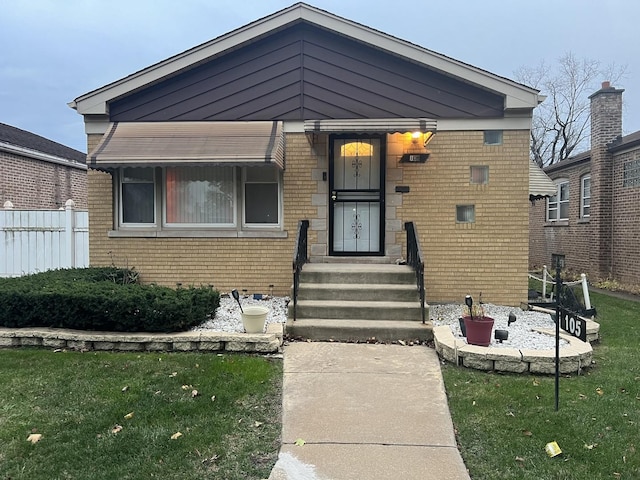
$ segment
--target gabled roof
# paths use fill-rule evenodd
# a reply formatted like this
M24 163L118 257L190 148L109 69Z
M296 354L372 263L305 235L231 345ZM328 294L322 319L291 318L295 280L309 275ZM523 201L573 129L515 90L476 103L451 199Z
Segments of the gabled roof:
M217 56L299 23L307 23L373 47L419 65L427 66L444 74L504 96L504 110L529 110L537 106L543 98L537 90L445 56L438 53L303 3L298 3L230 32L79 97L68 105L84 115L103 115L108 113L108 102L202 64Z
M23 153L32 152L37 152L64 160L68 160L84 164L86 161L86 155L79 151L33 133L2 123L0 123L0 149L14 147L10 149L15 152L19 148Z

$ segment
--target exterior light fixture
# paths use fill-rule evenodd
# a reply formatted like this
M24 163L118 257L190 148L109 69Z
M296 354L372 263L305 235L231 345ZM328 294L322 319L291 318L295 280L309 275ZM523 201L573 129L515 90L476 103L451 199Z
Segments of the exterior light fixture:
M427 144L433 139L434 131L428 131L424 132L420 131L415 131L410 134L411 143L405 151L400 159L400 163L425 163L428 159L431 153L426 148Z

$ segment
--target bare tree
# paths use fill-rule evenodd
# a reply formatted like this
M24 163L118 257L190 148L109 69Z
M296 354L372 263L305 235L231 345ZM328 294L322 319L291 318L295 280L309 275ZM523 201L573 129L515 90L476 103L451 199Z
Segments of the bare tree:
M590 106L588 96L596 91L601 80L610 80L614 84L625 75L625 67L617 67L613 64L605 67L597 60L578 59L570 52L560 57L554 69L543 61L537 67L522 67L515 72L516 80L540 90L547 98L534 112L531 134L531 157L541 167L556 163L582 151L589 149L590 131Z

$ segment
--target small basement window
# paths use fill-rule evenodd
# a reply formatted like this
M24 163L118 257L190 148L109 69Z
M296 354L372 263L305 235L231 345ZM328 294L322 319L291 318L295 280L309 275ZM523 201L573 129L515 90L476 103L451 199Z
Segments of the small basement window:
M475 205L456 205L456 223L475 223Z

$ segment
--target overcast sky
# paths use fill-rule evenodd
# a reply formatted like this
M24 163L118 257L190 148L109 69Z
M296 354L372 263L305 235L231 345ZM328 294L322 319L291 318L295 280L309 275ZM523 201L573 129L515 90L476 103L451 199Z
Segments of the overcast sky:
M295 3L291 0L0 0L0 121L38 134L84 152L87 145L82 118L66 104L81 95ZM309 4L432 50L508 78L521 66L536 66L543 60L553 66L564 53L571 52L578 58L598 60L604 64L626 65L627 75L614 86L625 88L624 134L640 130L640 47L639 34L640 2L633 0L464 0L392 2L375 0L308 0Z

